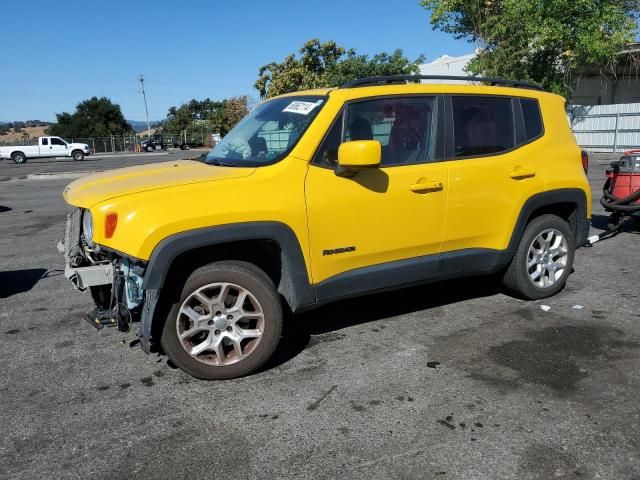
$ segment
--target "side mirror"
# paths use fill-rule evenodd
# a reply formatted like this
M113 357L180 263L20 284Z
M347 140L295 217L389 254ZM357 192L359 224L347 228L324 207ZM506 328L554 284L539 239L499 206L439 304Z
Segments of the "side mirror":
M343 143L339 146L338 153L338 167L335 171L336 175L346 177L354 176L359 170L379 167L381 160L381 142L373 140L357 140Z

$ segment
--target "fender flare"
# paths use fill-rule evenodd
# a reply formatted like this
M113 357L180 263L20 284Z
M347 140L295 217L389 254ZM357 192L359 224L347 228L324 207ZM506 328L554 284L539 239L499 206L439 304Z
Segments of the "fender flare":
M515 252L526 227L531 216L538 209L558 204L574 204L576 208L574 213L570 219L570 224L575 236L576 243L576 247L580 247L584 245L588 236L590 220L587 216L587 197L584 190L577 188L573 189L559 189L538 193L529 198L524 204L521 210L513 230L511 238L507 249L509 261Z
M310 283L305 261L300 244L296 235L287 225L279 222L248 222L203 228L179 233L166 238L155 247L148 263L144 276L143 289L160 289L164 285L164 281L174 260L181 254L200 248L238 241L255 240L272 240L280 246L283 271L289 278L283 278L281 282L288 282L295 293L292 307L315 303L315 294Z
M292 229L283 223L267 221L265 222L250 222L209 227L179 233L163 239L154 249L147 265L143 279L146 300L142 310L139 336L143 350L148 353L150 352L151 327L159 295L172 264L179 255L200 248L247 240L272 240L280 246L282 267L282 276L278 290L285 297L293 311L298 311L301 307L316 304L315 290L310 283L305 261L299 241Z

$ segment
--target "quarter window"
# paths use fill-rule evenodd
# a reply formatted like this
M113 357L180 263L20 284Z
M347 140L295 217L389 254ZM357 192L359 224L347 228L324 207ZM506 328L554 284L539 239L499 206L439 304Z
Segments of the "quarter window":
M540 136L543 132L543 128L542 119L538 102L536 100L526 99L520 99L523 116L526 142L530 142Z
M43 138L42 141L42 145L48 145L48 140L47 138Z
M499 153L507 151L515 147L515 132L512 99L504 97L488 97L468 95L464 96L452 96L452 103L454 130L454 157L461 157L487 155Z

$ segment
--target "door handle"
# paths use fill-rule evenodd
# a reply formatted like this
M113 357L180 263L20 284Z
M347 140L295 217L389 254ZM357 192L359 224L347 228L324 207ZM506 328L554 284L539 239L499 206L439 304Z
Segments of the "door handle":
M534 170L522 168L523 167L517 167L508 175L513 179L518 180L535 177L536 173Z
M424 193L431 192L442 191L444 187L443 183L438 181L420 181L420 179L417 183L410 185L409 189L413 192L418 193Z

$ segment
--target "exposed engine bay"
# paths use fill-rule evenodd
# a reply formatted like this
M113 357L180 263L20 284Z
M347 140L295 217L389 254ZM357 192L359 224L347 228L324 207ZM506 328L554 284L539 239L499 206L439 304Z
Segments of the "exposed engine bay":
M116 327L123 332L129 332L132 321L139 321L144 297L142 286L143 276L147 263L132 259L93 243L90 211L78 208L68 213L64 240L58 244L58 250L65 255L65 275L74 285L76 289L83 291L89 289L96 308L86 315L86 319L98 330L106 326Z

